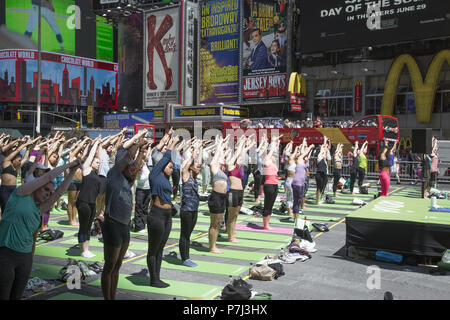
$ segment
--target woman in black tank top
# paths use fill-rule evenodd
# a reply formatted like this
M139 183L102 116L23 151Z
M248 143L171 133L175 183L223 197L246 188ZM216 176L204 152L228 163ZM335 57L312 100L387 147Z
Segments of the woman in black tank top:
M94 140L94 144L90 152L88 157L84 163L82 168L83 174L80 190L76 203L77 211L78 209L79 225L78 240L82 256L86 258L91 258L96 256L89 251L90 229L96 214L96 199L100 190L101 181L98 175L98 173L101 163L99 159L95 157L101 137L99 137Z

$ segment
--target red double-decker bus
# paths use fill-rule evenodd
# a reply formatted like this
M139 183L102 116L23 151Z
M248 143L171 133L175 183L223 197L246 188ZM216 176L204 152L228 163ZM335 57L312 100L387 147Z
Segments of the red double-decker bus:
M394 117L385 115L371 115L362 118L354 123L351 128L337 128L333 127L321 128L242 128L240 121L223 122L223 128L222 130L224 138L227 134L233 134L236 140L243 135L249 136L252 134L256 134L258 141L264 134L270 139L272 135L277 134L282 135L280 142L285 144L293 140L296 145L302 143L306 137L308 144L322 144L325 136L330 139L333 146L341 142L344 146L344 152L347 152L353 144L357 141L361 144L368 140L369 151L379 154L380 144L385 138L391 146L396 141L400 141L400 135L398 123L398 119Z

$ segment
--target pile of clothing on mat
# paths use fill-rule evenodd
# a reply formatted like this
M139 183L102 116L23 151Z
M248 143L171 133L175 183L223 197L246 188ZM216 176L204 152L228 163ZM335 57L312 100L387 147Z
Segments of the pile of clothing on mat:
M61 282L66 282L69 276L73 274L73 268L70 268L70 266L76 266L80 272L80 276L82 280L84 280L89 277L97 275L103 271L103 264L99 262L89 263L82 261L78 261L74 259L68 258L66 265L59 271L58 276L58 280L63 281Z
M59 230L57 230L47 229L47 230L39 232L37 236L37 241L44 241L46 242L51 241L62 238L64 236L64 232Z
M232 279L229 284L226 285L218 296L222 300L271 300L272 296L270 293L264 292L259 293L253 290L253 286L251 284L240 278L236 279Z
M29 279L25 288L25 291L30 290L34 292L34 293L52 290L55 286L55 284L51 281L44 280L39 278L40 277L34 277Z

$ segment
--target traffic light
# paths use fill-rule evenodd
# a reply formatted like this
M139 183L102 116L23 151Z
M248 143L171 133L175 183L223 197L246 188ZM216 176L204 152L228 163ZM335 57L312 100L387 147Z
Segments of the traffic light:
M21 120L21 116L20 112L17 112L16 114L17 120Z
M80 122L78 121L76 125L76 129L79 130L80 128Z

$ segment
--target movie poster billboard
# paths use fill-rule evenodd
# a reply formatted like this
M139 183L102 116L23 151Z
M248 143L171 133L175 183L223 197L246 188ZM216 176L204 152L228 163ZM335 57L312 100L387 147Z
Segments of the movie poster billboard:
M236 103L239 99L239 63L240 13L240 0L211 0L200 3L201 22L200 23L200 70L199 74L200 84L200 103Z
M290 35L287 27L288 23L288 11L289 5L288 0L244 0L244 25L242 51L242 66L243 70L242 89L242 102L270 100L286 100L288 81L287 76L288 54L290 49L288 39Z
M80 106L93 106L97 108L117 108L118 64L89 59L46 52L41 52L41 102L49 104ZM38 52L34 50L0 50L0 102L36 103L37 99L38 61Z
M450 36L450 0L394 0L372 1L338 0L322 0L320 1L300 1L299 6L301 14L300 30L308 30L301 33L301 50L302 54L327 51L331 51L388 44L434 38L446 37Z
M168 103L176 103L179 101L180 79L180 30L179 23L180 7L173 7L147 12L144 15L144 108L149 108L159 106L164 106Z

